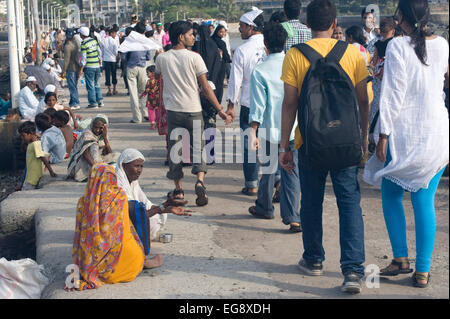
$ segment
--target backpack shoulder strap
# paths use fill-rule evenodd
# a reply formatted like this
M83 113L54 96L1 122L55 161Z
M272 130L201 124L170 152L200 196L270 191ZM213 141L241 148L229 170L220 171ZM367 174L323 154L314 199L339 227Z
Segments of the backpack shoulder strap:
M328 59L336 61L338 63L339 63L343 56L348 46L348 43L343 41L341 41L339 40L332 49L327 56Z
M318 60L323 59L323 56L322 56L316 51L308 45L304 43L299 44L292 46L296 48L309 60L312 66L313 62L314 62Z

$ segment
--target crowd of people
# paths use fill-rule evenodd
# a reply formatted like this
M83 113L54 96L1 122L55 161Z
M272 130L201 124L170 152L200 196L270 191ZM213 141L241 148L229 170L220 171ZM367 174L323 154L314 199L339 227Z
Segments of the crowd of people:
M54 35L56 55L46 57L41 67L56 81L44 87L42 101L35 97L37 78L30 75L19 95L19 111L25 121L18 130L28 147L24 190L38 187L45 168L55 177L51 164L68 159L68 178L87 183L85 194L78 202L76 232L73 248L73 259L80 268L80 289L93 288L106 284L133 280L143 268L159 267L162 263L162 255L147 258L149 241L166 222L167 214L188 215L183 187L183 166L190 162L192 174L198 176L194 186L198 207L209 203L205 181L208 164L214 163L214 132L200 141L195 138L199 122L201 132L216 128L217 114L227 125L235 121L235 106L240 105L239 124L242 131L244 186L240 193L256 197L255 204L247 209L255 218L274 219L274 203L279 202L282 221L294 233L302 232L303 254L297 266L310 276L322 276L325 253L322 244L322 213L326 178L330 174L339 213L340 264L344 280L341 290L348 293L361 293L365 259L364 228L358 170L364 168L363 181L380 188L384 216L394 257L390 265L380 271L381 277L412 273L413 286L426 288L430 279L430 268L436 230L434 196L449 159L449 124L443 89L448 95L448 43L428 28L429 9L427 0L399 0L396 14L376 22L373 11L362 10L362 25L344 28L338 24L336 7L331 0L312 0L306 8L306 25L299 21L302 6L300 0L284 0L284 11L274 13L268 22L264 21L263 11L256 8L242 15L239 24L239 31L244 42L231 54L226 23L210 24L187 21L145 23L133 15L130 27L90 28L68 29L65 33L65 44L61 48L60 33ZM168 177L175 185L164 204L154 206L141 189L138 182L146 158L136 149L127 149L120 154L112 150L108 137L108 117L103 114L83 120L72 112L80 107L77 85L83 73L88 95L88 108L100 108L105 104L100 83L101 71L105 71L106 96L118 94L116 72L120 68L130 99L131 125L149 121L151 129L166 137ZM412 269L409 261L402 199L405 191L410 192L416 221L416 269ZM182 138L189 157L180 161L170 155ZM58 91L64 88L64 78L70 91L69 107L58 104ZM275 156L275 163L250 160L256 152L267 157ZM141 229L133 222L142 215L150 220L148 229ZM224 98L224 84L228 76L228 88ZM64 58L63 68L59 67L59 56ZM181 128L185 133L173 138ZM209 150L206 158L202 155L204 148ZM226 110L221 106L225 97Z

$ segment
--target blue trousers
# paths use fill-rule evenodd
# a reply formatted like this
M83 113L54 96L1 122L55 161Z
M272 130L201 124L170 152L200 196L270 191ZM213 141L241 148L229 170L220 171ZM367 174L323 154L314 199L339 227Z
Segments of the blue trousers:
M70 96L69 106L72 107L80 104L77 85L78 85L78 73L76 72L67 71L67 75L66 75L68 87L69 88Z
M411 200L414 211L416 238L416 272L429 272L430 268L432 254L434 247L436 228L436 219L434 203L436 191L441 177L445 169L444 167L441 171L436 174L430 182L428 188L411 193ZM404 193L404 189L387 179L383 179L381 189L383 213L391 244L393 251L394 258L404 257L408 257L408 253L405 216L404 209L402 202ZM388 149L386 165L390 162L391 158Z
M275 183L279 180L281 181L280 196L280 211L283 224L288 225L293 222L300 223L299 201L300 193L300 186L298 162L298 151L294 149L295 142L291 140L290 146L293 151L294 163L294 169L291 175L280 167L278 153L277 151L277 171L272 174L262 174L259 182L258 193L258 197L255 202L256 206L256 214L264 216L273 216L274 208L272 203L273 193ZM266 141L266 154L269 155L270 146L270 142ZM270 163L261 164L262 167L268 167ZM278 149L280 145L276 145L276 149Z
M323 204L326 180L328 173L330 173L339 213L339 235L341 254L340 260L342 273L345 275L350 272L355 272L362 278L364 275L364 268L363 264L365 260L364 237L364 226L360 204L361 196L360 189L357 177L358 169L356 166L337 170L314 170L307 166L304 151L304 146L299 149L299 168L301 191L301 205L300 214L303 231L302 234L304 250L303 257L305 260L313 262L321 262L325 260L325 253L322 243L323 232L322 223Z
M100 83L99 82L101 72L100 68L84 68L84 72L86 83L86 87L88 95L88 99L89 105L98 105L103 100Z
M258 187L258 162L253 163L249 163L249 151L252 152L249 148L249 141L248 136L244 136L240 143L244 143L243 148L243 169L245 181L245 187L250 188L254 188ZM240 128L244 131L250 127L249 120L249 113L250 111L248 107L241 105L240 112Z

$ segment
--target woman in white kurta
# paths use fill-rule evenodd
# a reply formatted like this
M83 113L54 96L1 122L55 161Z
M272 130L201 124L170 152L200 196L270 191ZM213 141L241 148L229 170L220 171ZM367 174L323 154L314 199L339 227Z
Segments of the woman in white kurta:
M429 273L436 229L436 220L434 206L434 197L443 171L449 160L449 119L443 96L444 79L448 76L448 44L442 37L426 35L426 26L428 15L428 4L426 0L400 0L398 12L402 28L408 36L393 39L387 46L384 74L381 91L379 124L374 134L378 141L376 154L367 162L364 174L364 181L381 188L384 216L394 255L391 265L381 271L381 275L389 276L413 272L409 265L406 235L406 225L402 201L404 190L410 191L415 217L416 239L416 271L413 276L413 282L415 287L426 287L430 278Z
M122 164L126 164L138 159L145 161L144 155L138 151L134 149L125 149L120 155L117 161L116 168L118 186L122 188L125 192L129 201L134 200L141 202L145 204L147 210L154 206L152 202L150 201L142 190L139 184L139 180L135 180L130 183ZM151 239L155 239L159 230L165 225L167 218L167 214L157 214L150 218L150 235Z

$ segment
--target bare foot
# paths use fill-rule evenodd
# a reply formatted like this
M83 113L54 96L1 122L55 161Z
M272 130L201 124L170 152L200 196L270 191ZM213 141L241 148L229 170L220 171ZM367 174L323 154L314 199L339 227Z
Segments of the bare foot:
M151 258L145 260L144 264L144 268L147 269L157 268L163 265L163 258L161 254L157 254L159 255L156 255Z

